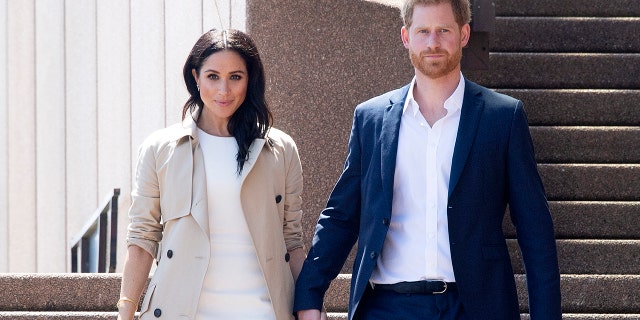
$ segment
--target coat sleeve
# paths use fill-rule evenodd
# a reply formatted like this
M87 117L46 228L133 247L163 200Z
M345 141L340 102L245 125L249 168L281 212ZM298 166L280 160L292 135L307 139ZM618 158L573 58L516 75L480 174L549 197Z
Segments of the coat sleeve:
M138 246L147 251L151 256L156 257L159 244L162 238L161 212L160 209L160 196L158 176L156 170L156 163L155 148L150 136L140 147L136 170L134 186L131 194L132 198L132 203L129 212L130 223L128 227L127 240L127 246L134 245Z
M347 158L342 172L330 196L326 207L321 213L317 223L312 246L304 263L302 271L296 283L294 306L294 312L310 309L322 309L323 299L331 281L336 278L358 237L358 232L361 194L360 193L360 165L361 159L358 122L356 111L349 141Z
M302 199L301 195L303 190L303 178L301 162L296 144L290 137L285 143L286 171L284 209L283 234L286 246L288 251L303 247L302 236Z
M561 308L560 279L555 238L552 219L549 210L542 182L537 169L532 141L529 130L527 119L521 103L518 101L514 112L509 140L508 165L509 199L509 207L511 218L516 228L518 241L522 254L526 272L531 320L561 319Z

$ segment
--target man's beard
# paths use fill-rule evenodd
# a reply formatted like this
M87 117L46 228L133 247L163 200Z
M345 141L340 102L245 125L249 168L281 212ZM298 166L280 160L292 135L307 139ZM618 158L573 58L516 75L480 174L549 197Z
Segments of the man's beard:
M433 51L422 51L419 55L410 50L410 59L413 66L421 73L429 78L436 79L449 74L458 67L462 56L462 48L460 48L452 55L442 49L438 49ZM429 62L422 58L422 55L427 55L430 54L445 54L445 61L440 60L436 62Z

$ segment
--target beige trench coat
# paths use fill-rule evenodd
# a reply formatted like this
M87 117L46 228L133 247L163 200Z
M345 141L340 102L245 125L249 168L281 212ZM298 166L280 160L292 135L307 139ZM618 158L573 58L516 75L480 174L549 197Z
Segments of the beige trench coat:
M129 215L131 221L128 229L127 244L140 246L154 256L158 263L141 306L141 319L194 319L203 282L209 261L210 250L206 184L202 150L198 142L195 123L189 115L182 123L155 132L140 147L139 156ZM301 164L295 143L288 135L272 127L266 139L256 139L250 148L249 157L243 168L248 172L241 189L241 203L277 319L293 319L292 312L294 281L288 264L289 256L287 251L302 247L301 204L301 194L303 185Z

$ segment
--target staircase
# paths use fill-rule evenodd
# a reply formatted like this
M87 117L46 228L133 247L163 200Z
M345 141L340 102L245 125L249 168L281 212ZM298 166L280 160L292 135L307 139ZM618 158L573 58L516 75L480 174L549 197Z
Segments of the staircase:
M464 71L469 79L522 100L528 114L540 169L555 223L561 272L564 320L640 319L640 0L496 0L496 26L490 58L491 71ZM272 104L278 126L296 137L305 167L306 232L309 233L343 160L352 110L340 110L405 82L407 69L404 48L390 46L398 41L397 9L366 1L324 0L320 2L272 0L248 0L249 30L257 40L269 72ZM115 319L120 277L116 274L0 274L0 319L49 319L58 320ZM332 284L325 303L332 320L345 319L352 261L347 261L341 275ZM510 246L520 296L522 319L529 319L524 274L513 228L507 219L503 227ZM360 60L376 48L378 66L373 70ZM335 129L317 132L320 126ZM377 40L362 39L363 33ZM359 32L345 33L350 27ZM348 87L341 83L348 76ZM394 0L378 0L389 4Z
M497 19L491 58L492 72L469 75L479 82L522 100L527 110L540 171L546 188L555 225L562 281L564 319L640 319L640 89L640 2L620 0L610 1L548 1L502 0L496 3ZM516 274L524 272L515 240L509 240ZM515 238L515 232L509 223L505 223L505 233L509 239ZM521 311L526 314L525 303Z
M465 71L466 78L522 100L528 115L540 172L545 185L555 225L561 272L563 318L579 320L614 319L640 319L640 1L629 0L600 1L496 0L496 32L492 37L489 71ZM348 261L341 276L332 284L326 303L332 319L346 319L346 306L352 261ZM522 319L529 319L524 271L514 229L507 217L504 228L510 249L520 296Z

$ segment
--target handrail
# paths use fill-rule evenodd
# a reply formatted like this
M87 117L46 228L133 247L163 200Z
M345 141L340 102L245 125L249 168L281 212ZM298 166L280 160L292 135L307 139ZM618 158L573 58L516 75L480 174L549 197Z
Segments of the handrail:
M120 194L120 188L115 188L112 194L108 195L103 201L103 205L95 211L81 230L70 242L71 260L71 272L75 273L80 272L84 273L93 272L103 273L107 272L111 273L115 272L116 267L118 210L118 198ZM109 251L109 255L107 257L107 251ZM107 258L109 262L107 267Z

